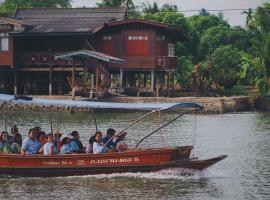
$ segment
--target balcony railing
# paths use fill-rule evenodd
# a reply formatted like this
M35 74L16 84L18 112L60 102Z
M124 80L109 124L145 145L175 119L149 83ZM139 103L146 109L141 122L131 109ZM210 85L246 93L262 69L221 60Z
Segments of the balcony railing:
M120 65L121 64L114 64L110 66L113 68L125 68L134 69L134 68L138 69L143 68L141 69L146 69L169 70L175 70L177 66L178 62L178 57L158 56L140 56L136 57L134 56L132 57L126 57L122 58L127 61L126 62ZM71 61L59 60L54 60L54 56L63 53L63 52L25 52L21 54L17 60L16 65L20 67L38 67L61 66L66 67L74 65ZM83 66L83 62L76 62L74 63L77 66Z
M25 52L21 54L20 55L18 60L17 58L17 63L16 61L17 66L26 67L40 67L59 66L72 66L73 64L71 61L59 60L54 60L54 56L58 54L61 54L61 52ZM82 65L82 62L75 62L74 64L77 65Z

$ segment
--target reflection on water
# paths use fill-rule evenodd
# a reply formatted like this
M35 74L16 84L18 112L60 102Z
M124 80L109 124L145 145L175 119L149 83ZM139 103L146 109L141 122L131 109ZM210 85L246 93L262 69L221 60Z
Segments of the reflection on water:
M187 115L145 141L141 146L162 146L164 141L165 146L186 145L194 144L192 137L196 128L195 155L204 158L227 154L229 157L205 171L196 173L190 177L181 177L177 171L165 171L153 173L123 174L89 176L48 178L32 178L0 177L0 199L34 199L38 198L51 199L148 199L247 199L270 199L270 118L270 114L247 113L243 114L209 115L197 115L195 128L194 115ZM76 113L72 115L68 113L52 113L54 130L58 125L62 132L67 133L77 129L81 134L81 138L85 144L90 136L95 132L95 127L92 113ZM25 137L29 128L37 125L42 127L46 132L50 132L50 113L16 112L8 114L7 121L8 126L16 124ZM160 120L156 115L146 119L132 128L128 132L127 145L133 146L145 135L156 128L163 122L172 118L176 114L164 114ZM119 130L143 113L103 113L96 114L99 129L104 132L109 126ZM3 115L0 114L0 123L3 128L4 122Z

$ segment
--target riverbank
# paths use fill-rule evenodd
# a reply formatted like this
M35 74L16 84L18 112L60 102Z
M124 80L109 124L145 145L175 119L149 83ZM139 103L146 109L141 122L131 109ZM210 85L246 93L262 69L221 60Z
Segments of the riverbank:
M175 97L171 98L161 97L158 99L154 97L116 97L108 98L102 101L106 102L123 103L139 103L143 104L152 103L170 103L191 102L199 104L204 107L203 113L221 114L224 113L235 112L252 111L254 108L254 101L252 97L246 96L236 96L234 97ZM69 112L80 111L90 111L89 107L85 106L86 100L77 96L76 101L71 101L69 96L30 96L36 99L54 101L56 102L55 105L48 105L43 102L34 104L30 101L13 100L13 96L9 95L3 96L0 99L0 105L1 109L16 110L41 111L65 111ZM67 105L61 105L57 104L57 100L61 100L59 99L69 101L74 103Z

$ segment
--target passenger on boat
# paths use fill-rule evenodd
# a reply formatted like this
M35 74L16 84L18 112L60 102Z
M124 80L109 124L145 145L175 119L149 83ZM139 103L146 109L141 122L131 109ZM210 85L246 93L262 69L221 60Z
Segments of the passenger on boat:
M38 153L40 148L40 144L38 140L37 139L36 131L34 129L30 129L28 134L28 138L24 141L21 149L21 153L22 155L29 154L29 155L36 154Z
M46 155L50 155L57 154L57 150L53 143L53 135L54 134L51 133L47 134L46 139L46 141L47 141L43 147L43 154Z
M41 131L37 133L37 137L39 141L41 147L45 145L46 143L46 133L43 131Z
M17 127L15 126L17 125L13 125L11 128L11 132L12 136L11 137L11 141L9 142L13 142L15 136L16 137L18 138L16 139L21 138L22 139L22 136L19 132ZM18 144L22 145L22 140L17 142L21 142Z
M102 139L102 133L98 131L97 133L96 131L95 138L95 142L93 144L93 153L95 154L102 153L106 153L107 151L106 147L105 147L103 142Z
M4 130L1 134L0 139L0 152L8 153L12 153L12 150L10 142L8 140L8 133L5 131Z
M34 127L33 129L35 132L37 136L38 136L41 131L41 128L38 126Z
M63 154L70 154L72 153L72 149L70 143L71 143L71 139L68 135L68 137L65 137L62 139L60 153Z
M22 138L21 134L16 134L18 135L13 136L13 140L11 145L12 151L12 153L19 154L21 151L22 142Z
M71 142L71 145L73 152L79 153L83 153L85 152L82 142L80 140L80 133L79 135L78 131L74 131L70 134L73 138Z
M91 136L89 140L89 142L86 147L86 153L93 153L93 144L96 140L95 139L95 135L93 136Z

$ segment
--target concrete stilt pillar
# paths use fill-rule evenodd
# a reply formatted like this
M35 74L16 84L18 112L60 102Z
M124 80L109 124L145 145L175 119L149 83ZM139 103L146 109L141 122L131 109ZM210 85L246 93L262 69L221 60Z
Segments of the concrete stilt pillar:
M120 89L123 85L123 69L120 68L120 72L119 85Z
M14 95L17 95L17 71L15 68L14 75Z
M94 98L93 97L93 94L94 90L93 92L94 88L94 73L91 73L91 86L90 95L90 99Z
M155 74L153 69L151 72L151 91L154 92L154 86Z
M49 96L53 95L52 94L52 69L50 66L49 75Z
M75 65L73 60L72 73L72 100L76 99L75 98Z

